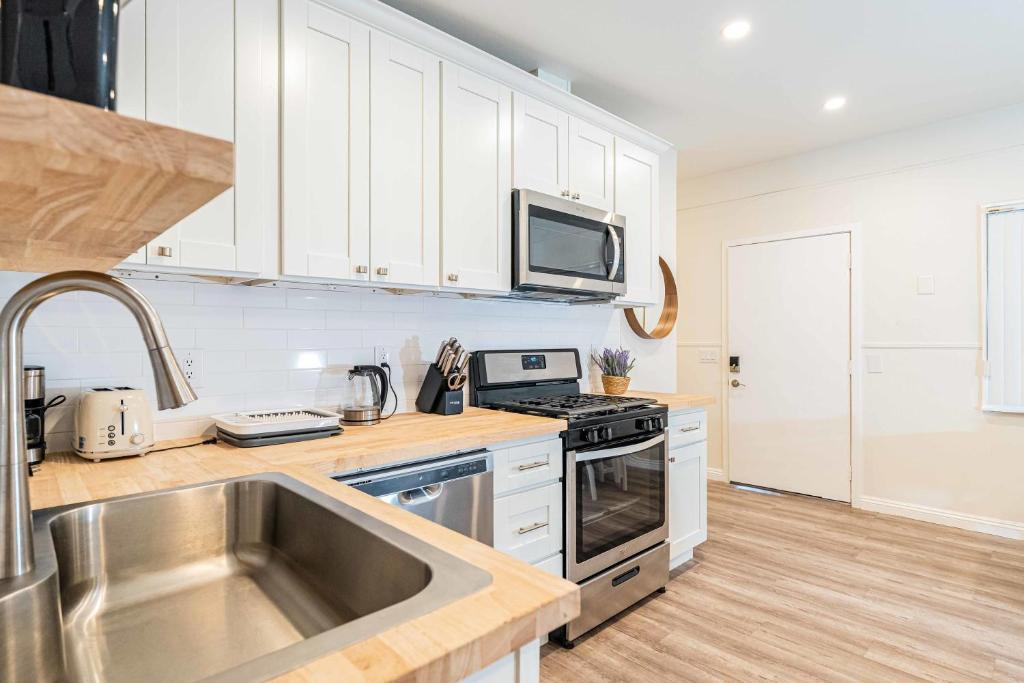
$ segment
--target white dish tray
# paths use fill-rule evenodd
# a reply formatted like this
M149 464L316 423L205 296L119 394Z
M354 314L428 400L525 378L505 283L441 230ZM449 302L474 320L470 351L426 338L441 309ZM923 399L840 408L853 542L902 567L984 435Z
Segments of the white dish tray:
M221 430L240 436L259 436L299 431L335 428L339 426L340 414L318 409L285 409L275 410L239 412L213 415L212 419Z

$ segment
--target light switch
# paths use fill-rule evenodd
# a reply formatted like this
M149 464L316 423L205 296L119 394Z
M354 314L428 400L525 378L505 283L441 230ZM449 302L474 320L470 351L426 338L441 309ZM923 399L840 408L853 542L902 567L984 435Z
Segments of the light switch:
M712 348L703 348L699 350L699 362L707 364L717 364L719 361L719 354L718 349Z
M871 374L878 374L883 373L883 364L881 355L877 354L868 354L866 357L867 372Z
M919 275L917 279L917 293L920 295L933 295L935 292L935 283L933 275Z

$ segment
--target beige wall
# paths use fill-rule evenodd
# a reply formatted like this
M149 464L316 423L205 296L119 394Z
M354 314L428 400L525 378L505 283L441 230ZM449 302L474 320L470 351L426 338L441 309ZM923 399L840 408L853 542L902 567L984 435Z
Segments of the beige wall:
M680 180L678 222L678 275L681 291L678 355L679 390L721 394L721 368L698 360L701 349L721 349L722 242L728 240L857 223L861 224L863 347L856 360L862 388L863 505L879 509L906 508L913 516L932 508L980 524L974 517L1011 522L1007 528L1024 532L1024 416L985 414L978 409L980 385L979 205L1024 199L1024 104L710 176ZM713 468L723 468L721 408L712 409L709 464ZM916 294L917 276L934 275L936 293L930 297ZM884 365L882 374L864 374L863 359L877 353Z

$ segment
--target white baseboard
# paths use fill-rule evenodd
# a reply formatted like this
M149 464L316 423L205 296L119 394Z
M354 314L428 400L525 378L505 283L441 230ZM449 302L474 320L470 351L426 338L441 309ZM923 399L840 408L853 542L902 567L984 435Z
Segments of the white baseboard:
M920 505L880 498L862 496L854 506L865 510L909 518L967 530L989 534L1016 540L1024 540L1024 523L990 518Z
M707 470L707 476L708 480L719 481L727 481L724 471L720 468L713 468L709 467Z

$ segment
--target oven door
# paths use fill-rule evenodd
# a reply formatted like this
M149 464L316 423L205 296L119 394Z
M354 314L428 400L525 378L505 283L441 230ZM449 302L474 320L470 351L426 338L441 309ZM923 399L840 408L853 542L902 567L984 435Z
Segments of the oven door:
M515 190L513 200L516 236L514 242L515 288L519 290L580 292L604 295L607 299L625 293L626 283L625 263L624 219L620 216L571 201L528 190Z
M629 557L652 547L668 538L667 506L668 477L665 434L588 450L569 451L567 455L566 518L567 545L566 550L567 579L581 581Z

